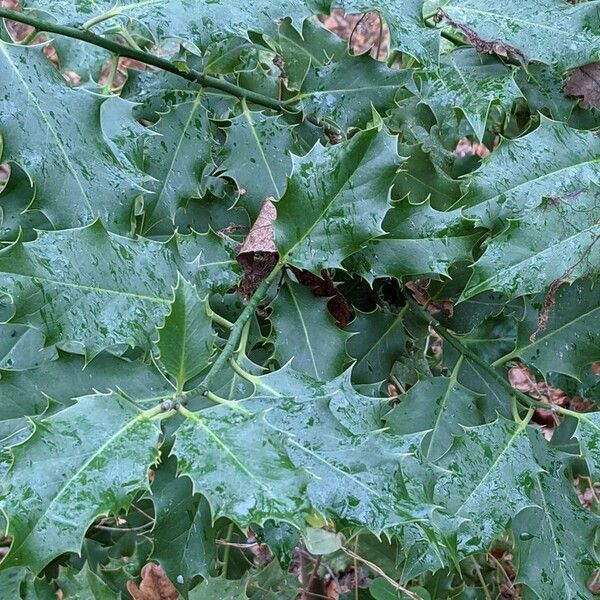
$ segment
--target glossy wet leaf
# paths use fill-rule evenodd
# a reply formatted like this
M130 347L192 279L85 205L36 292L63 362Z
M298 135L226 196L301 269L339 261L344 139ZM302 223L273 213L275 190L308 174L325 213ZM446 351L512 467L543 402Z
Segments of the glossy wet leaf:
M122 151L122 140L109 140L104 132L106 121L119 120L118 129L132 128L141 139L144 129L136 123L130 114L133 106L118 98L105 99L85 90L70 87L42 54L41 48L13 45L0 42L0 77L3 82L3 93L0 97L0 133L3 139L3 160L13 162L23 168L32 180L36 190L35 204L56 228L75 227L89 224L97 217L101 217L111 231L127 235L132 229L132 213L135 199L143 189L144 177L141 171L131 163Z
M157 458L158 427L131 401L116 393L82 397L75 405L55 415L36 421L34 433L23 443L13 448L13 463L0 487L0 505L9 520L8 532L13 538L12 547L2 566L26 566L36 573L53 558L65 552L79 552L84 534L93 521L101 515L115 514L130 503L133 493L148 486L147 469Z
M196 376L207 367L214 352L216 335L212 327L212 320L208 313L209 308L206 301L200 298L195 287L180 276L174 291L174 298L164 324L159 331L159 338L156 344L160 354L160 361L170 376L175 379L179 391L183 390L185 383Z
M221 159L218 165L220 175L234 180L239 190L243 190L239 203L248 209L251 215L257 216L265 200L269 197L279 200L285 191L287 178L292 168L292 159L291 155L294 145L291 128L279 117L268 116L261 112L249 111L246 107L241 114L233 119L227 131L227 138L221 150Z
M527 210L538 206L544 198L551 198L564 203L576 196L586 196L596 187L591 184L597 182L600 171L599 153L600 149L600 139L592 132L574 130L563 123L552 121L542 117L540 126L532 132L514 140L503 140L499 147L488 157L470 179L468 190L457 206L462 206L464 215L488 227L498 226L498 220L523 218Z
M440 124L453 117L455 109L461 112L478 140L482 140L492 105L500 107L505 113L509 113L513 103L522 95L514 80L512 70L497 60L487 57L481 57L471 49L455 51L442 59L437 68L424 71L416 75L416 82L419 89L418 94L422 102L430 107Z
M277 218L274 224L275 242L281 256L287 263L319 273L322 268L339 266L343 259L359 249L362 244L383 233L381 224L388 207L389 192L398 163L394 139L380 125L356 134L345 144L325 147L318 144L304 157L294 159L294 167L285 193L277 205Z
M516 57L528 62L538 61L554 65L563 71L598 59L598 32L594 30L593 25L596 15L596 8L594 2L572 5L567 4L559 0L543 0L535 5L535 18L532 18L531 6L525 2L512 1L502 6L491 6L483 3L479 0L451 0L442 7L446 14L458 23L467 25L484 41L506 43L519 51Z
M201 104L203 97L202 91L198 93L192 101L176 105L163 115L152 130L156 135L149 136L144 147L144 169L155 181L146 185L149 193L145 197L142 230L144 234L152 234L154 229L174 221L176 210L194 197L201 197L200 186L203 171L211 161L211 150L212 142L207 111Z
M47 344L77 342L89 355L94 356L103 349L123 343L148 347L154 336L154 330L168 314L178 269L185 275L191 276L205 293L224 279L231 281L233 273L223 273L222 267L233 263L231 252L209 234L202 236L174 237L167 244L140 238L133 240L108 233L97 221L89 227L50 233L40 233L37 240L23 244L19 242L5 249L0 255L0 292L9 296L14 306L13 323L27 322L44 332Z
M281 287L272 305L271 321L274 329L274 339L276 346L276 357L282 365L290 361L295 371L304 372L317 379L328 380L340 374L349 363L350 359L346 353L345 344L350 336L336 325L334 319L327 310L327 301L313 295L310 289L287 279Z
M569 283L581 277L592 276L597 272L597 266L600 261L600 226L597 216L600 211L600 189L594 186L590 190L571 193L565 196L546 198L536 207L524 213L521 220L511 222L505 230L486 244L484 255L473 265L473 274L461 297L465 300L487 290L502 292L509 298L541 292L548 289L554 281L559 280Z

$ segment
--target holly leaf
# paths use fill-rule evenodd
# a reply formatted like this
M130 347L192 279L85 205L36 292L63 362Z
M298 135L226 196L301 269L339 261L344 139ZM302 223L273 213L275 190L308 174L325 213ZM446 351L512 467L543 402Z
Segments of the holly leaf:
M544 197L566 200L576 194L587 194L600 175L600 139L592 132L575 130L564 124L541 117L540 126L533 132L514 140L503 140L499 147L484 161L480 169L471 176L467 191L460 203L466 216L489 228L498 225L499 220L522 218L526 211L539 205Z
M39 330L23 325L5 323L0 325L0 370L14 370L18 371L32 369L43 363L56 357L56 351L55 347L44 348L44 337Z
M600 206L600 190L594 183L591 190L573 193L563 197L548 198L535 208L526 212L520 221L511 221L506 229L499 235L494 237L486 244L484 254L473 266L473 273L460 299L468 299L487 290L502 292L510 298L546 291L554 281L571 282L578 278L595 275L600 258L600 226L597 217Z
M389 68L386 64L372 58L367 54L356 56L346 53L337 60L333 60L321 66L310 67L304 79L299 93L295 98L299 101L306 112L326 121L332 122L345 131L350 127L365 128L372 119L373 109L382 114L393 104L399 89L409 84L409 78L405 71Z
M394 434L408 434L420 432L428 432L423 441L423 453L427 459L434 461L440 458L452 446L453 438L458 437L464 432L464 428L483 424L483 419L478 405L482 396L457 383L459 364L451 377L435 377L421 380L406 393L400 396L400 403L385 416L385 422Z
M295 371L304 372L317 379L328 380L340 374L350 361L344 346L350 335L338 327L327 309L327 300L315 297L309 289L286 279L271 305L272 309L271 319L275 340L275 356L282 365L290 361Z
M544 468L534 477L531 497L534 505L524 509L515 518L512 525L516 546L517 577L514 582L526 585L524 599L545 598L558 594L562 598L578 599L591 598L592 594L587 593L586 586L600 562L594 548L595 533L600 523L598 515L582 507L576 497L574 489L565 472L565 455L561 455L546 444L539 444L538 459Z
M126 234L132 230L132 214L135 198L141 193L144 177L119 148L125 141L107 139L104 132L105 122L111 121L118 129L140 128L130 115L133 105L119 98L105 99L86 90L70 87L43 54L39 46L20 46L0 42L0 78L5 84L5 91L0 101L0 131L4 145L3 160L19 165L32 178L36 192L36 207L40 209L55 228L84 226L100 216L111 231ZM19 109L25 101L28 110Z
M377 126L356 134L347 143L325 147L317 144L306 156L294 159L294 167L285 193L277 205L277 218L273 225L275 241L282 260L297 267L319 273L323 268L340 266L342 260L357 250L367 241L383 233L381 224L388 207L389 192L397 167L395 139L384 131L380 121Z
M527 306L525 317L518 325L517 346L501 360L517 357L538 369L544 376L550 372L561 373L577 379L581 376L582 372L590 363L600 360L600 334L595 324L600 313L600 288L582 280L570 285L562 285L549 296L537 296Z
M594 4L585 4L570 5L558 0L543 0L536 4L536 19L531 19L531 6L521 2L513 1L501 7L483 6L479 0L451 0L443 6L444 13L455 23L449 22L453 26L467 25L473 32L473 39L468 40L475 44L479 40L497 44L502 51L515 54L525 62L533 62L538 61L554 65L561 71L588 63L598 59L598 35L592 26L596 16L596 8Z
M455 543L458 554L462 556L486 550L493 538L502 532L514 516L531 503L528 495L533 478L541 470L534 458L526 430L526 423L516 424L499 416L495 422L477 427L466 428L460 437L455 438L451 450L437 462L446 472L438 481L435 488L435 498L454 518L451 528L452 536L456 535L456 542L450 542L451 547Z
M0 447L16 444L28 436L32 427L30 417L53 414L72 404L75 398L98 392L108 392L113 389L118 389L137 402L147 398L150 392L153 397L143 402L151 402L155 404L164 398L171 398L175 391L167 381L152 367L139 361L127 361L108 354L98 356L90 363L86 364L84 357L59 352L56 360L42 362L39 367L24 371L0 371Z
M448 276L448 269L457 262L470 259L474 247L481 234L476 232L465 222L459 211L441 212L432 208L428 202L418 205L411 204L407 198L394 205L385 218L383 226L388 232L385 236L370 241L365 248L349 259L346 264L353 271L364 277L371 282L378 277L395 277L400 279L406 276L417 277L433 277L441 275Z
M86 396L71 407L57 414L35 422L35 430L29 439L12 449L13 462L0 488L0 505L9 522L7 534L14 538L9 552L1 567L26 566L36 573L55 557L66 552L80 552L83 537L90 524L101 515L115 514L130 504L134 491L148 487L147 468L158 459L157 447L160 431L154 422L131 401L115 392L105 395Z
M207 111L202 105L203 92L198 92L193 101L175 105L169 111L162 115L152 131L158 135L149 136L144 147L144 169L155 181L146 187L151 194L146 196L141 232L146 235L166 223L173 224L177 209L192 197L200 197L200 181L204 168L211 163L211 154L212 142Z
M91 570L88 563L85 564L78 573L71 569L62 569L56 581L65 598L77 600L113 600L115 597L115 591L106 584L103 579Z
M242 580L228 580L222 577L217 578L208 578L190 592L189 596L189 600L212 600L215 598L220 598L224 600L247 600L246 589L248 581Z
M480 56L471 49L458 49L444 57L437 68L418 72L415 76L418 87L417 95L421 101L430 107L440 125L453 118L455 109L461 112L478 140L482 141L492 105L500 107L505 114L509 113L513 104L522 95L513 78L513 71L497 59L487 56Z
M356 312L356 317L347 329L348 332L354 334L348 340L346 345L348 353L356 360L352 369L353 380L357 383L374 383L386 380L389 376L393 365L397 358L406 353L406 344L408 340L403 327L404 310L396 314L379 309L371 313Z
M192 486L190 480L184 477L176 477L176 462L174 458L170 458L156 470L152 487L152 500L154 504L156 524L153 530L154 546L152 556L161 566L169 578L180 591L187 591L197 575L207 578L216 558L215 534L213 528L209 506L205 499L192 493Z
M0 292L11 297L14 313L10 321L17 323L28 323L39 328L46 335L46 344L78 342L91 358L104 349L126 344L149 348L156 327L161 323L169 309L178 269L196 282L205 293L212 287L217 288L221 278L231 283L233 272L223 272L222 266L233 263L233 253L221 240L217 245L212 235L175 236L165 244L141 238L133 240L107 233L99 221L85 228L40 234L35 241L25 243L17 242L0 252Z
M287 177L292 170L292 161L291 152L294 147L292 128L279 117L268 116L260 112L252 112L244 105L243 113L231 120L231 124L227 131L227 138L221 149L221 161L217 169L218 175L233 179L240 190L244 190L240 201L243 206L247 207L252 217L257 216L266 198L280 199L285 190Z
M580 443L581 453L585 459L593 477L598 475L600 460L600 413L595 412L581 415L578 419L578 425L575 434Z
M182 391L186 382L193 378L207 367L215 350L216 335L212 327L212 321L208 313L206 301L201 300L194 286L179 275L170 312L167 316L163 326L159 331L159 338L156 344L160 354L160 361L169 375L175 379L178 392Z

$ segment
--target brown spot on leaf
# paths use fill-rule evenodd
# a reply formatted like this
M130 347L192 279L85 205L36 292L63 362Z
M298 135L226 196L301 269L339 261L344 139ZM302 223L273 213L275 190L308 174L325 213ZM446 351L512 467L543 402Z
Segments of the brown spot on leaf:
M177 590L168 578L162 568L158 565L154 563L148 563L142 568L141 575L141 582L139 587L132 581L127 581L127 589L134 600L178 600L179 594Z
M593 107L600 108L600 62L596 62L574 69L570 74L569 80L565 88L565 92L569 95L579 98L579 102L582 108L587 109Z
M405 287L411 291L416 301L422 306L431 314L435 316L441 316L445 318L451 318L453 315L453 302L450 300L436 300L432 299L427 291L431 280L416 280L405 283Z

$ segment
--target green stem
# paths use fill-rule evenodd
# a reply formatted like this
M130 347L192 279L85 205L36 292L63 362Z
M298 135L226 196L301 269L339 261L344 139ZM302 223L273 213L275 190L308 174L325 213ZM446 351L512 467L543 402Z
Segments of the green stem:
M209 390L205 391L205 396L210 400L218 404L224 405L234 409L244 414L248 415L252 414L250 412L240 406L237 402L223 398L215 394Z
M104 94L109 94L112 92L112 88L117 71L119 62L119 56L113 55L111 62L110 71L108 75L105 83L102 90Z
M227 543L224 548L222 571L221 575L225 579L227 575L230 551L231 546ZM230 542L233 534L234 524L230 522L227 532L226 537L226 541Z
M455 335L451 333L432 316L421 307L408 292L404 292L404 296L409 304L414 308L418 316L427 323L451 346L470 361L474 363L480 367L512 396L528 407L541 408L549 410L553 410L561 414L571 416L581 420L587 420L584 414L573 411L551 404L536 400L513 388L509 381L497 372L493 366L489 364L460 341Z
M268 290L273 282L278 278L283 267L283 263L279 262L268 276L263 280L234 324L226 344L213 365L207 374L203 382L194 390L203 393L208 390L215 377L228 363L237 348L247 321L252 317L259 304L266 295Z
M217 313L211 310L210 314L209 315L212 320L219 325L223 327L228 329L232 329L234 325L233 323L224 317L223 317Z
M169 61L144 51L128 47L85 30L73 27L60 25L33 17L26 14L3 8L0 8L0 17L26 24L32 26L39 31L60 35L85 42L105 49L119 56L126 57L177 75L187 80L203 86L220 90L229 94L277 111L286 111L285 106L279 101L250 90L245 89L223 79L216 78L191 69L184 71Z

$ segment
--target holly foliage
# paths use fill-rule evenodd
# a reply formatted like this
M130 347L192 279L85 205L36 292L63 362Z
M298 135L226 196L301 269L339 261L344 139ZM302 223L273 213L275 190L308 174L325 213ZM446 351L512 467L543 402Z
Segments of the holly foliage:
M1 597L87 599L398 598L591 598L600 591L598 542L600 466L600 297L596 283L600 261L600 88L596 77L600 55L600 13L597 1L509 0L500 6L481 0L270 1L148 0L128 4L109 1L29 0L2 3L0 38L0 541ZM321 24L333 10L373 14L381 28L378 46L358 52L350 45Z

